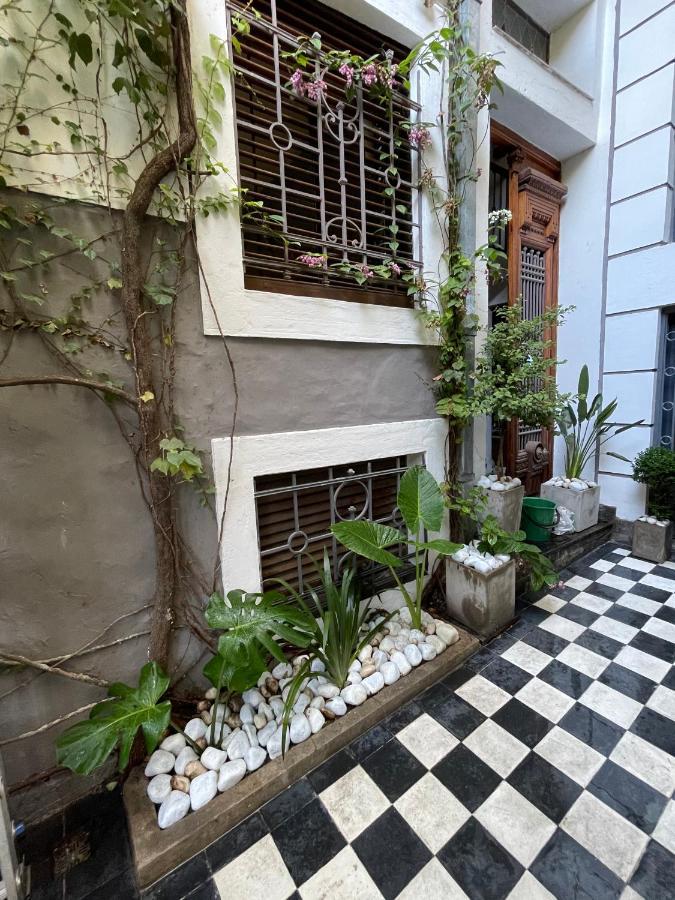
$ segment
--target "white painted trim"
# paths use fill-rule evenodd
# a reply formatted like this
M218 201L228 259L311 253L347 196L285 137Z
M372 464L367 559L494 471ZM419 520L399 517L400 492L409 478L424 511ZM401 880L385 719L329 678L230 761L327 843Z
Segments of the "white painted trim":
M230 336L419 345L435 344L436 332L425 327L419 314L413 310L349 302L338 299L321 299L245 289L240 225L237 211L227 215L213 215L196 223L202 273L202 291L203 331L208 335L226 334ZM440 13L420 5L409 10L405 0L362 0L357 4L350 0L328 0L328 5L357 17L382 32L413 43L433 30ZM198 69L203 54L210 54L209 35L227 36L225 4L223 0L203 0L190 6L193 58ZM222 111L223 124L217 136L218 146L214 154L228 169L229 173L209 178L209 194L219 189L228 192L236 181L237 164L236 137L232 97L229 92ZM441 256L442 248L432 214L425 200L422 215L422 238L426 270L435 269ZM435 120L439 103L440 80L421 77L422 119ZM431 150L425 155L426 163L438 171L438 161Z
M254 491L254 477L399 455L422 455L427 469L440 481L444 478L447 429L445 421L439 418L357 426L235 437L227 513L224 522L220 552L225 591L240 588L252 591L260 590L261 580ZM218 522L222 516L230 452L229 438L212 439L212 449ZM447 537L447 522L441 532Z

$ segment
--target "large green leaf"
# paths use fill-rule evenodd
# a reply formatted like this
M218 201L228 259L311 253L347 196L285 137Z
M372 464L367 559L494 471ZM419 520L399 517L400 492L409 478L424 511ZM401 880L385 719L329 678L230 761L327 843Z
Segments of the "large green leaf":
M586 398L589 388L589 373L587 365L583 365L580 372L578 383L578 394L583 397Z
M416 545L419 549L426 549L434 551L439 554L445 556L450 556L462 549L464 545L456 543L443 539L436 539L425 542L421 542Z
M217 688L226 688L231 691L242 692L255 685L259 677L265 669L264 659L246 658L241 651L237 654L233 654L228 658L218 654L214 655L208 663L203 667L203 675Z
M112 698L93 707L88 720L78 723L65 731L57 741L57 762L80 774L89 774L104 762L119 743L119 770L126 768L133 741L140 727L143 734L147 753L153 752L170 721L171 707L170 701L158 702L169 686L169 679L155 662L148 662L141 671L137 689L118 682L110 686L109 691Z
M384 565L395 567L401 566L401 560L384 548L405 541L405 537L396 528L365 520L348 521L338 522L331 526L331 531L345 547L363 557Z
M286 658L278 642L278 638L300 648L308 647L314 628L314 622L308 612L291 603L279 591L270 591L263 593L247 593L240 590L229 591L226 599L216 593L212 594L206 609L206 619L209 627L223 631L218 644L218 653L230 662L246 669L262 665L260 672L264 670L264 650L283 663Z
M397 501L400 512L410 532L416 535L421 524L432 531L439 531L441 527L444 508L443 498L439 487L434 477L424 468L420 466L414 466L405 473L401 480Z

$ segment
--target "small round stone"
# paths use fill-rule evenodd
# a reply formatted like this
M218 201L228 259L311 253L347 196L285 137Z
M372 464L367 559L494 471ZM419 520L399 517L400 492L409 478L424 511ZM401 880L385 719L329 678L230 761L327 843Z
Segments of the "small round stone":
M150 800L156 804L161 804L170 795L172 787L172 777L167 773L155 775L149 782L147 786L147 794Z

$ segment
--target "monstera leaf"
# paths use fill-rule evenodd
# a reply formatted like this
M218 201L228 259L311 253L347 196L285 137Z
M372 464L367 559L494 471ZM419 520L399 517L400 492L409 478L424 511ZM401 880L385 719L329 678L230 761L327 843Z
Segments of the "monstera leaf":
M80 774L89 774L104 762L119 743L119 770L126 768L133 741L140 727L143 734L147 752L152 753L170 722L171 706L169 701L158 702L169 686L169 679L155 662L149 662L141 670L138 688L133 688L121 683L112 684L109 688L111 699L96 705L92 710L88 720L78 723L65 731L57 741L57 762Z
M265 669L264 660L259 661L247 659L245 654L240 652L227 658L218 653L203 667L203 673L218 691L224 687L231 691L242 692L255 685L259 677Z
M444 507L443 497L437 482L428 470L420 466L414 466L405 473L401 480L398 494L397 503L402 516L411 534L417 534L421 524L431 531L437 532L441 529Z
M310 643L315 623L310 613L289 602L285 596L276 590L263 593L247 593L241 590L232 590L225 599L217 593L212 595L206 609L206 619L209 626L224 632L219 639L218 654L233 666L239 666L244 670L259 668L259 675L265 668L264 650L283 663L286 658L278 642L279 638L299 648L306 648Z
M346 548L369 560L395 568L402 564L400 559L384 548L403 542L405 538L396 528L365 520L340 521L331 526L331 531Z

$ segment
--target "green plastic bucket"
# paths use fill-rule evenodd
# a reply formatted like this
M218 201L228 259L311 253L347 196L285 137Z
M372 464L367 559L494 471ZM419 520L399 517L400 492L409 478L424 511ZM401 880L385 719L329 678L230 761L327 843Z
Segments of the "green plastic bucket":
M527 542L543 543L548 541L558 517L555 503L547 499L536 497L524 497L521 521L521 529L525 531Z

